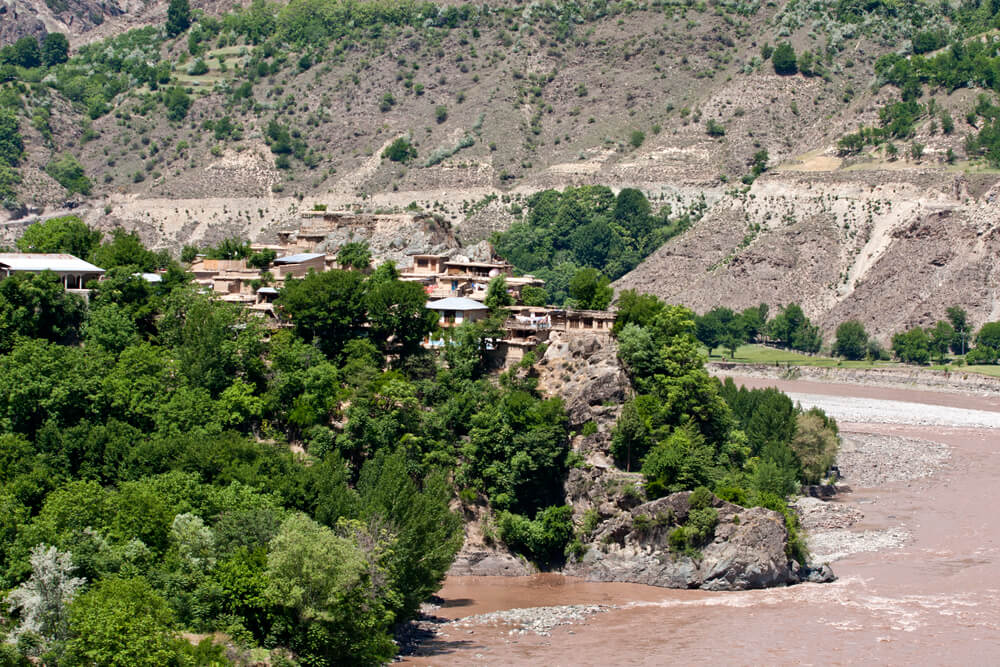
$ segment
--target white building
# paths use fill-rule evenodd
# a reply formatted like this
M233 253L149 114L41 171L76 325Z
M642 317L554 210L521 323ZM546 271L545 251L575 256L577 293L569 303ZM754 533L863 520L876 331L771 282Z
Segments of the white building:
M0 253L0 277L6 277L16 273L40 273L44 271L51 271L59 276L66 290L72 292L86 292L85 287L88 281L96 280L102 277L105 270L69 254L17 253Z

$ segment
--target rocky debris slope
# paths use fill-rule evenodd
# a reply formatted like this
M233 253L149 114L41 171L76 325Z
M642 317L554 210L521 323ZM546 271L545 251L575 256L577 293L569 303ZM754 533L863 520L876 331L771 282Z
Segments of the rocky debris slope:
M828 336L843 320L856 319L885 342L892 333L917 325L928 326L944 316L947 306L962 305L975 325L996 318L998 270L995 260L1000 244L996 210L1000 203L1000 186L993 175L944 176L930 171L889 172L870 171L860 180L857 172L808 173L785 171L758 179L748 192L723 199L713 205L691 230L667 243L614 285L619 289L637 289L703 312L718 305L739 309L765 302L773 308L796 301Z
M570 428L575 430L588 422L593 422L599 427L613 427L622 404L630 391L629 380L617 355L617 344L610 335L554 333L550 339L543 355L534 368L539 378L538 390L547 395L557 395L563 398L569 416Z

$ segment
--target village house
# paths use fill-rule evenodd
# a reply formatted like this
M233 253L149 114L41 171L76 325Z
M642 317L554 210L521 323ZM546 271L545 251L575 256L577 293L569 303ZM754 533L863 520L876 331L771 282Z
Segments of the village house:
M89 291L86 287L87 283L93 280L98 280L104 275L105 270L69 254L21 253L0 253L0 276L6 277L18 273L38 273L50 271L58 275L66 291L79 294L85 298L89 297Z
M499 365L510 366L520 361L526 353L549 339L553 331L567 335L594 334L610 337L616 316L616 312L543 307L513 306L507 308L509 315L504 324L504 338L496 343L496 353Z
M521 300L521 290L525 285L542 286L545 282L531 276L517 277L513 275L513 267L507 262L478 262L450 260L444 255L415 255L411 266L401 272L400 277L404 280L422 283L430 298L464 297L484 302L490 281L496 277L504 275L507 285L507 289L516 302Z

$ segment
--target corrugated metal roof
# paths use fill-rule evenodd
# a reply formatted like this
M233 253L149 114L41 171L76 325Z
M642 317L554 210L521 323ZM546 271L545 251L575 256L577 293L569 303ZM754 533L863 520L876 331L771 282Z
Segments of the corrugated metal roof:
M483 303L464 297L449 297L442 299L427 303L426 308L434 310L453 310L458 311L487 310L488 308Z
M325 257L324 253L301 253L278 258L273 261L274 264L293 264L300 263L315 259L319 257Z
M0 266L13 271L19 271L38 272L46 270L57 272L93 273L103 273L105 270L69 254L17 253L0 253Z
M152 283L160 283L164 280L161 274L155 273L137 273L132 275L140 277L147 282Z
M278 290L273 287L264 286L266 287L260 287L257 291L258 294L278 294Z

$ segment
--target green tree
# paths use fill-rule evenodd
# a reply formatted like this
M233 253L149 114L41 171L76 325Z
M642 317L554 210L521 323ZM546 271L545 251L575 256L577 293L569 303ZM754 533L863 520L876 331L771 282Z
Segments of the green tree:
M788 444L801 463L803 481L808 484L818 484L826 472L835 461L839 445L839 439L836 432L820 414L806 413L796 416L796 433Z
M68 645L69 664L92 664L113 667L159 667L175 662L177 655L172 628L173 614L165 601L150 586L143 577L129 579L112 578L104 580L76 598L70 607L70 631L73 637Z
M33 36L26 36L17 40L13 45L14 53L14 62L18 65L25 68L31 68L38 67L41 63L41 53L37 39Z
M184 89L178 86L174 86L166 90L164 97L164 104L167 110L167 118L172 121L178 122L184 120L192 103L191 99L187 94ZM187 0L171 0L172 4L176 2L187 4Z
M917 326L907 331L895 334L892 339L892 351L902 362L909 363L923 364L930 360L930 341L925 330Z
M108 270L118 267L132 267L134 271L148 272L164 267L166 263L163 257L147 249L136 232L127 232L123 229L117 227L112 233L111 238L94 249L91 255L91 261L102 268Z
M40 338L55 342L69 343L77 339L85 311L84 302L79 296L66 292L58 275L48 271L39 274L21 273L0 280L0 351L7 352L13 347L17 336Z
M783 75L793 75L797 73L798 69L796 55L793 48L790 43L786 41L779 44L774 50L772 56L772 63L776 74Z
M836 337L832 354L852 360L857 360L865 358L867 351L868 335L861 323L856 320L850 320L839 325L836 331Z
M586 309L603 310L609 305L613 296L613 291L607 278L596 269L587 267L578 270L574 275L569 286L570 294L579 308Z
M394 451L382 450L364 464L357 485L362 508L361 513L371 524L386 526L394 538L389 560L403 598L399 611L399 620L411 618L418 612L420 604L437 591L462 543L464 535L461 517L448 507L453 493L448 479L442 471L434 470L423 479L414 481L406 452L401 448Z
M89 259L93 251L100 243L102 236L100 231L92 230L78 217L74 215L56 217L29 225L22 236L16 241L17 248L22 252L43 253L68 253L83 259Z
M88 345L96 345L112 353L118 353L138 341L138 332L135 322L126 310L112 302L101 306L88 309L83 326L83 337Z
M494 507L531 515L539 509L557 502L560 497L558 481L564 477L566 470L566 456L568 451L567 420L562 401L558 398L540 399L527 387L508 388L471 418L470 441L462 448L465 460L462 474L490 497Z
M185 32L191 26L191 12L188 0L170 0L167 12L166 30L168 37L175 37Z
M61 33L47 33L43 39L41 47L41 56L43 64L48 67L66 62L68 60L69 42L65 34Z
M502 309L514 304L514 298L509 294L505 275L500 275L491 279L488 285L485 300L485 304L489 309L490 313L497 314Z
M17 118L11 109L0 108L0 162L12 167L18 166L24 153L24 143L19 131L19 127Z
M321 273L311 273L302 279L289 279L276 302L277 308L291 319L296 331L304 340L313 341L327 354L333 356L339 353L348 340L359 335L366 320L365 285L363 275L355 271L334 270Z
M540 307L547 305L548 301L548 294L545 288L529 285L525 285L521 291L521 299L523 304L527 306Z
M648 428L636 406L635 398L626 402L612 432L612 453L618 466L630 472L633 468L639 468L652 443L652 438Z
M643 461L642 472L647 481L647 491L651 497L658 497L674 492L692 489L699 486L712 486L718 475L715 464L714 450L706 441L704 437L693 424L687 423L674 430L669 437L654 446Z
M406 137L399 137L390 144L382 153L382 157L394 162L400 162L406 164L417 157L417 151Z
M438 314L425 308L427 296L422 286L414 282L406 282L394 279L385 281L377 281L367 289L364 299L367 310L367 320L371 336L385 352L394 351L405 356L416 352L424 338L436 328Z
M732 334L731 328L736 318L732 310L724 307L716 307L704 315L696 318L696 337L708 350L709 354Z
M298 626L293 640L301 652L309 654L312 660L320 659L334 663L373 664L390 660L396 648L387 632L394 616L383 606L375 580L385 581L388 574L378 566L379 551L384 548L374 535L373 553L365 554L354 540L318 524L302 514L294 514L284 521L270 545L266 572L269 583L266 593L269 603L292 610ZM357 604L366 600L368 605Z
M370 270L372 257L370 249L367 243L361 241L357 242L349 242L342 245L338 252L337 259L339 265L344 269L352 269L362 271L366 271Z
M967 312L962 308L958 306L951 306L946 311L948 319L954 330L954 335L950 346L953 353L964 355L969 348L972 340L971 328L968 319Z
M822 344L818 328L810 322L798 304L793 303L780 309L779 314L768 323L766 329L767 335L784 346L789 348L812 353L818 352Z
M984 324L980 329L976 335L976 344L977 348L984 348L989 350L995 354L1000 353L1000 322L990 322Z
M955 333L953 326L949 323L945 321L938 321L933 329L930 330L930 349L934 356L940 363L944 363Z

